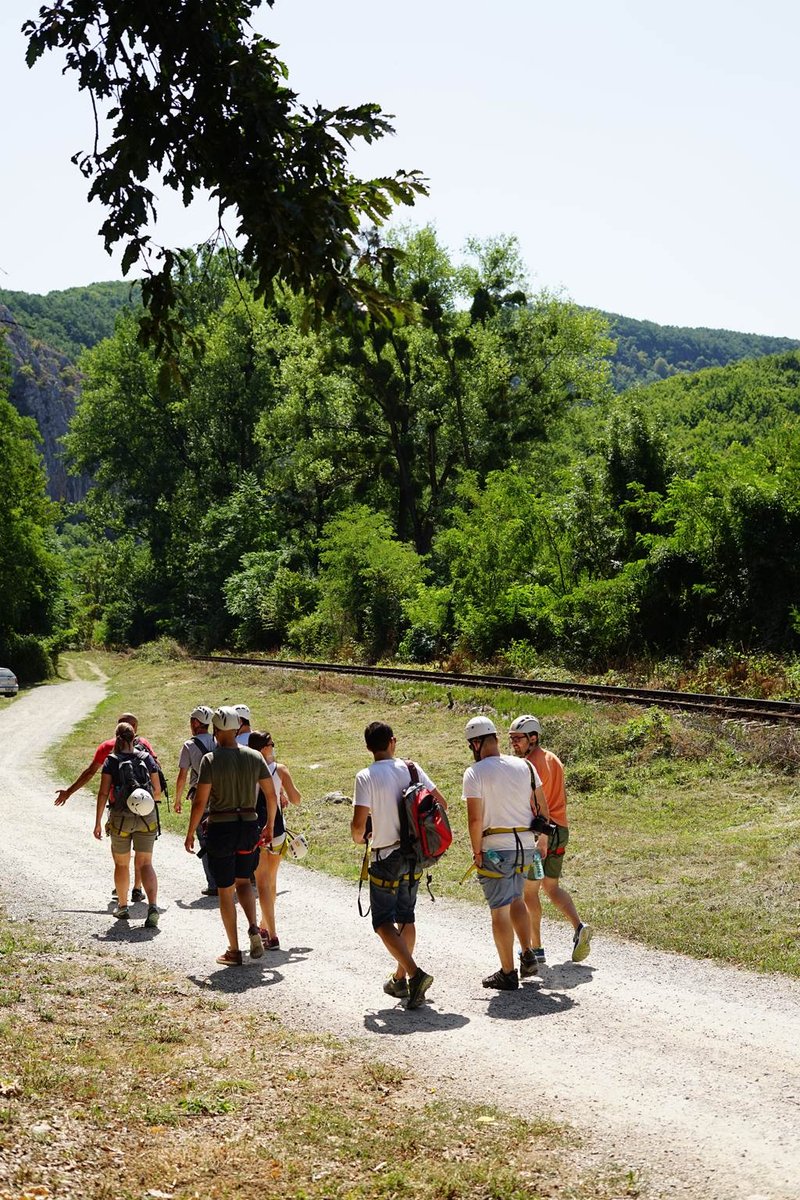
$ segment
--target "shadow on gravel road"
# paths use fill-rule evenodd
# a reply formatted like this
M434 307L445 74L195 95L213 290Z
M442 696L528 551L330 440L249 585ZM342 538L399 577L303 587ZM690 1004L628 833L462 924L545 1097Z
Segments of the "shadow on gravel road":
M204 976L193 974L187 976L188 981L203 989L208 989L224 994L241 994L255 988L272 986L282 981L284 977L281 968L305 959L310 951L309 947L292 947L291 949L271 952L262 958L254 960L249 958L246 953L242 965L221 967Z
M464 1014L440 1012L426 1005L410 1011L397 1007L366 1014L363 1025L369 1032L381 1034L396 1035L430 1032L434 1033L463 1027L470 1022Z
M540 968L539 979L543 988L559 991L568 991L592 980L595 968L589 964L577 964L568 960L562 964Z
M575 1006L575 1000L562 994L546 992L537 987L528 985L513 992L500 992L492 995L487 1005L487 1014L495 1019L518 1021L565 1012Z

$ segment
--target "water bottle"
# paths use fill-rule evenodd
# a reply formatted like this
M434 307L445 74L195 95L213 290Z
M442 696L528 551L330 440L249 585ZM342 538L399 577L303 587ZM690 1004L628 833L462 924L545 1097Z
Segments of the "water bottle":
M532 867L532 876L534 880L541 880L544 876L544 868L541 855L538 849L534 849L534 853Z

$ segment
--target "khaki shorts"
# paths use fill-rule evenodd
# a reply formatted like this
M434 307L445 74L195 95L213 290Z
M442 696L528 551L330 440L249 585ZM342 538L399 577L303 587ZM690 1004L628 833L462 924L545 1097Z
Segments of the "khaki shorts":
M132 848L135 853L147 853L152 854L157 834L157 828L151 831L143 830L136 830L126 833L119 833L112 826L110 820L106 825L106 832L110 839L113 853L119 855L128 855Z

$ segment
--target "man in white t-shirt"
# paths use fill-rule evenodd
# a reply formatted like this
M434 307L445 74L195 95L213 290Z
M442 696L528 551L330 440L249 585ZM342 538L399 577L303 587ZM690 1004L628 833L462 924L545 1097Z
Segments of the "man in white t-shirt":
M369 872L372 927L397 963L397 968L384 985L384 992L396 998L406 998L408 1008L417 1008L434 979L419 968L413 957L416 938L415 906L420 877L415 860L404 857L400 845L400 803L403 792L412 783L411 774L404 760L394 758L396 740L390 725L376 720L365 728L365 742L375 761L357 774L355 782L351 836L357 845L372 840ZM418 781L431 791L439 803L446 808L446 803L433 782L416 762Z
M181 814L183 790L188 780L187 799L191 807L199 776L200 764L205 754L214 750L215 744L213 735L210 731L213 711L209 705L200 704L193 709L189 718L191 738L184 742L180 753L178 774L176 783L174 809L176 814ZM199 826L196 834L200 845L200 857L206 879L206 886L201 893L207 896L216 896L218 892L216 884L210 871L206 849L206 839Z
M487 717L475 717L467 723L465 734L476 763L464 772L463 787L474 863L491 913L493 936L500 960L500 970L483 979L483 987L511 991L519 987L519 976L514 964L514 933L522 946L521 969L523 977L536 975L537 967L531 944L531 921L524 899L524 879L537 847L537 838L530 826L537 811L547 818L547 804L538 773L523 760L500 754L496 727ZM546 838L542 840L546 852Z

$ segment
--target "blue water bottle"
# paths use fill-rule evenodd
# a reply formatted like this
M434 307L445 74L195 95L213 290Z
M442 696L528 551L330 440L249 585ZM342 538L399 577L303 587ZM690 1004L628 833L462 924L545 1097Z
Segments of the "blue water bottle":
M534 880L540 880L544 878L544 868L541 855L538 849L534 849L534 853L532 867L532 876Z

